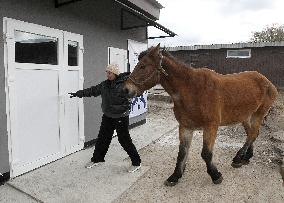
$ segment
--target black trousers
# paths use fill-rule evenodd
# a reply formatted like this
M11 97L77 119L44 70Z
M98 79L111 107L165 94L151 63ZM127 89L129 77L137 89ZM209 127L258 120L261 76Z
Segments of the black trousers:
M111 118L104 115L103 115L101 124L96 144L95 145L95 149L91 161L96 162L104 161L104 159L110 145L114 131L115 130L116 130L119 142L123 148L127 153L132 161L132 165L136 166L140 165L141 161L140 157L134 145L130 136L128 128L129 124L129 116L117 118Z

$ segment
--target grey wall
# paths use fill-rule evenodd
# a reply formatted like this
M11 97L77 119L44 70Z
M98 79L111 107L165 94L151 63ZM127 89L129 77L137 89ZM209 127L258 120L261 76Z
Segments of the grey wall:
M84 88L97 84L105 79L105 66L107 65L108 49L109 46L127 50L127 39L131 39L144 42L146 41L146 28L141 28L133 30L122 31L120 28L120 6L112 0L97 1L91 0L80 1L58 8L54 8L54 0L46 0L42 1L36 0L0 0L0 27L3 28L3 17L6 17L41 25L83 35L84 39L84 76L85 80L84 84ZM7 132L6 105L5 91L4 50L2 31L0 33L0 125L0 172L3 173L9 171L8 139ZM85 132L86 142L96 138L101 120L100 98L84 98L85 122Z
M208 67L216 71L216 72L224 74L235 73L246 71L257 71L262 74L266 76L271 82L279 88L283 89L284 85L284 46L269 46L265 47L248 47L251 51L251 58L227 58L227 49L211 49L189 50L183 50L170 52L175 56L188 64L192 63L194 67L198 68L201 67Z

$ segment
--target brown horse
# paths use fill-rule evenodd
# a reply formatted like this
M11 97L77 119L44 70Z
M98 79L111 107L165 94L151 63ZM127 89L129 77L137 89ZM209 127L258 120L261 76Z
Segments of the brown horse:
M160 52L160 44L140 54L138 63L128 79L125 82L125 87L131 96L140 95L146 90L160 83L172 98L174 105L174 113L179 125L179 138L180 142L178 155L175 169L173 173L165 182L166 185L171 186L175 185L182 176L185 166L194 129L203 129L203 147L201 155L206 164L208 173L215 184L221 183L223 179L221 174L212 162L213 150L217 132L219 126L241 123L244 127L247 136L246 141L243 146L237 153L232 162L232 166L236 168L249 163L249 159L253 156L253 143L258 135L261 124L277 96L277 90L273 84L264 76L257 72L253 71L225 75L219 74L207 68L194 69L187 65L182 63L166 52Z

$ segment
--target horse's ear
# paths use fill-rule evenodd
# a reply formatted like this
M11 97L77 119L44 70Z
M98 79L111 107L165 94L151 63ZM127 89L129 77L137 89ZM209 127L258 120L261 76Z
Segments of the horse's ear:
M155 55L159 55L160 51L160 42L158 45L151 50L151 54Z
M157 50L160 50L160 42L156 47Z
M157 52L159 55L160 53L160 43L156 46Z

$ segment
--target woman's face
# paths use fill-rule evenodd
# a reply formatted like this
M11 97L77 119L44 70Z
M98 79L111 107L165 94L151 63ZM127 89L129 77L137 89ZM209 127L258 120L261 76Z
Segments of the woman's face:
M116 77L117 76L113 73L109 71L106 71L107 79L110 80L114 80Z

